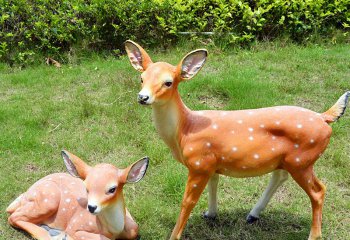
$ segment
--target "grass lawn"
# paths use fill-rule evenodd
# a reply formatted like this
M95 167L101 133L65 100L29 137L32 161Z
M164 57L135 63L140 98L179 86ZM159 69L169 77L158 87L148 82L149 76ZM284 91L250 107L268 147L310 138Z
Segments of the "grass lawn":
M67 65L59 69L42 65L21 70L8 69L5 65L0 65L0 239L29 239L31 238L8 226L5 210L9 203L38 179L50 173L66 171L59 151L64 148L79 156L91 164L110 162L122 168L148 154L151 160L147 175L140 183L124 187L127 206L139 225L142 239L165 239L169 237L178 215L187 175L186 168L172 158L170 151L158 136L152 123L151 108L138 105L136 98L139 88L139 76L125 56L120 59L106 58L81 59L80 65ZM350 86L350 45L316 46L303 47L291 45L281 48L267 43L251 49L234 52L224 52L210 48L208 61L198 76L180 86L180 91L185 103L192 109L219 109L234 110L279 105L296 105L320 112L327 110ZM250 226L245 223L245 218L267 185L270 176L242 179L221 177L219 184L219 218L214 224L201 218L201 214L207 207L207 196L206 191L193 211L183 235L183 239L307 239L311 222L311 206L307 195L291 178L279 189L262 215L260 223ZM350 239L350 107L343 117L333 125L333 135L328 149L315 166L316 175L328 186L323 215L323 235L325 239ZM179 47L166 52L150 53L154 60L176 64L191 48Z

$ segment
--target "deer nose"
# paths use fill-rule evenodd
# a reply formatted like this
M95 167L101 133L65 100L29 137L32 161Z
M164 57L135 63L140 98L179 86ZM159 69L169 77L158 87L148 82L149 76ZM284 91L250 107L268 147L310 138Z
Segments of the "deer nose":
M138 94L138 99L139 103L146 103L146 102L149 98L149 96L147 95Z
M94 205L88 205L88 209L90 213L94 213L94 212L97 208L97 206L96 205L92 206Z

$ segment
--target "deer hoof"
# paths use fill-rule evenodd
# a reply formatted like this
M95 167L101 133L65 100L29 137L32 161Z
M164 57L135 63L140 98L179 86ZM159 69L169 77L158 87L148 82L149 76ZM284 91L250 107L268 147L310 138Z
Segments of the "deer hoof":
M204 212L203 211L202 217L205 219L212 221L216 220L217 216L216 214L214 215L210 215L208 211Z
M253 216L249 214L250 215L248 215L246 220L248 224L252 224L258 221L260 219L257 217Z

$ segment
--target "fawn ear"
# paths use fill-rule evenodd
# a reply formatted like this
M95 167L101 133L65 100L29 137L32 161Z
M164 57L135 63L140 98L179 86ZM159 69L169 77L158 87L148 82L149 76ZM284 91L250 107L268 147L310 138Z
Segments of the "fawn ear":
M68 172L69 172L69 174L75 177L79 177L83 179L85 179L87 175L87 173L90 167L82 160L78 157L71 153L65 150L62 150L61 153L63 159Z
M206 60L208 54L207 50L203 49L197 49L187 54L181 61L178 66L178 70L180 74L181 79L185 79L186 80L190 79L196 75L200 70L204 64Z
M146 173L149 163L149 159L148 157L144 157L131 165L127 168L124 171L125 182L128 183L136 183L140 181L144 176Z
M134 42L130 40L127 40L125 43L125 49L126 51L132 66L137 70L137 71L142 72L146 70L151 63L152 65L152 61L151 59L147 53L141 46Z

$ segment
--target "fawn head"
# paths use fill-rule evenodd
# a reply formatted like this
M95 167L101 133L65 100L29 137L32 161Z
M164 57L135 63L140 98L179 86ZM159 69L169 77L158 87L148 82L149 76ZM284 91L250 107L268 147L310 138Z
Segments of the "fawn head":
M125 169L119 169L110 164L99 164L93 167L90 166L78 157L64 150L61 153L65 164L68 171L72 176L81 178L84 182L87 192L87 210L91 213L95 215L99 214L102 211L115 203L119 200L123 198L122 190L125 183L135 183L141 180L145 175L149 162L149 158L145 157L136 162Z
M125 48L131 64L137 71L141 72L141 82L142 88L138 95L138 102L145 105L156 104L163 104L169 100L177 89L179 83L184 80L189 80L197 74L205 63L207 56L207 50L203 49L198 49L189 53L181 60L177 66L172 65L164 62L159 62L153 63L151 59L145 50L135 42L128 40L125 43Z

